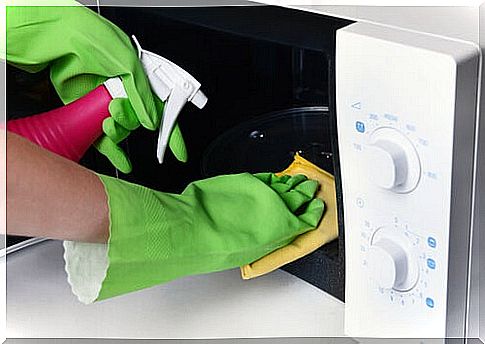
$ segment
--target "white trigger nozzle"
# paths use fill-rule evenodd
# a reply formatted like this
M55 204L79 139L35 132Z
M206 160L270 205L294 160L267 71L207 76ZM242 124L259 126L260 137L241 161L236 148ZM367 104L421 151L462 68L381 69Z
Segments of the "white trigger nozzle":
M163 163L163 159L169 139L177 118L184 105L189 101L201 110L206 104L208 99L200 89L201 85L195 78L183 69L174 63L156 54L142 49L134 34L132 37L138 51L138 55L151 86L152 90L161 100L166 101L160 125L157 149L157 156L159 163Z

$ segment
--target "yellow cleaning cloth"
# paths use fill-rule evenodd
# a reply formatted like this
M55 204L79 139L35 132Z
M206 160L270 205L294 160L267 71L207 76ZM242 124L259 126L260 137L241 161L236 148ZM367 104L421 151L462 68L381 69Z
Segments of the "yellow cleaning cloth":
M297 154L291 165L285 170L279 174L295 175L300 174L306 175L310 179L318 180L321 186L316 196L325 202L325 212L317 228L301 235L288 245L272 252L256 261L250 264L241 267L241 275L243 279L249 279L263 275L275 270L284 265L311 253L320 247L338 237L338 229L336 195L334 177Z

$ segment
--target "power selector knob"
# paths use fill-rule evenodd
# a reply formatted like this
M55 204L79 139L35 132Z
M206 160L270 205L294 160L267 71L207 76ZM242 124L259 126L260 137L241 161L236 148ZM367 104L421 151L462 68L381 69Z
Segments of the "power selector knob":
M393 128L384 127L376 130L371 134L368 144L365 149L366 153L366 159L368 166L369 176L373 183L382 188L401 193L405 193L414 190L420 180L421 168L419 157L413 145L405 135Z
M375 281L380 288L387 289L393 289L399 291L407 291L414 287L418 279L419 271L418 264L413 251L405 236L389 228L384 227L376 232L373 237L367 256L367 264L369 268L371 279Z

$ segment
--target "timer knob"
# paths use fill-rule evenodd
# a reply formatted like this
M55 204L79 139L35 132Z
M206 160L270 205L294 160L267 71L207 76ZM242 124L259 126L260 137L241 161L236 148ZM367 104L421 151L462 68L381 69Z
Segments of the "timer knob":
M421 172L421 169L419 157L413 145L405 135L393 128L385 127L381 127L373 132L365 149L368 166L369 176L373 183L382 188L401 193L411 192L418 184Z
M383 227L374 234L367 256L367 263L371 277L382 289L394 289L398 291L406 291L414 287L418 279L419 271L418 265L414 254L408 239L396 230L388 227Z
M397 285L401 284L406 276L407 270L407 259L405 251L398 245L388 239L382 239L377 242L369 249L368 258L369 265L372 270L371 274L379 286L385 289L390 289Z

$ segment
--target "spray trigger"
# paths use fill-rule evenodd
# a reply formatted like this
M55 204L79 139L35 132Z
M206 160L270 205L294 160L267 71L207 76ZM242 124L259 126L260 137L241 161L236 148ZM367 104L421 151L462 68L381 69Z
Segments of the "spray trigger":
M195 78L179 66L165 58L141 48L141 47L135 36L132 36L138 51L138 56L146 74L153 92L162 100L166 102L164 108L159 130L157 149L157 157L160 164L162 163L172 130L179 114L182 109L187 102L191 102L201 110L206 104L208 99L200 89L201 85Z

